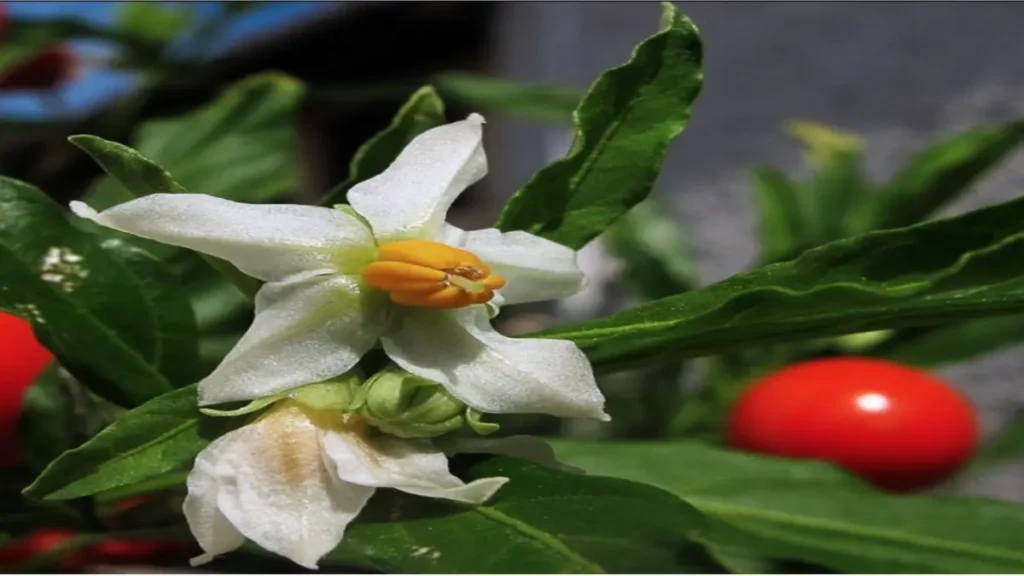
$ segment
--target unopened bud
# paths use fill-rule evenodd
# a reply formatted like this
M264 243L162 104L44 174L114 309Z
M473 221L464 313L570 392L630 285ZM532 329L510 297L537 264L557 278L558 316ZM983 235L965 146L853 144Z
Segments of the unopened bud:
M361 399L360 414L372 425L386 433L405 438L427 438L439 436L458 430L466 424L467 406L453 397L438 383L415 376L397 368L388 368L371 377L361 389Z

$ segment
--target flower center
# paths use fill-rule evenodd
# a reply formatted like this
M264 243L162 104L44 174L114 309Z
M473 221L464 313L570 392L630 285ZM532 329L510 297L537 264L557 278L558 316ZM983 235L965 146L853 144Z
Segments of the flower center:
M401 241L382 244L379 248L378 260L366 266L362 273L367 283L376 288L389 292L390 300L399 304L418 307L451 309L485 303L492 299L495 291L505 285L505 279L491 273L489 268L475 255L470 252L432 241Z

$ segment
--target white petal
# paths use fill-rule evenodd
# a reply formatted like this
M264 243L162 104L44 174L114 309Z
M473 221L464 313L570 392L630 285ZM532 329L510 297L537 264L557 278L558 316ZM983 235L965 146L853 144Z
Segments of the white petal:
M199 384L199 403L203 406L232 401L250 400L335 377L351 369L376 342L385 320L386 304L383 293L362 287L356 276L314 276L267 284L257 293L255 318L245 335L212 373Z
M509 479L498 477L479 479L467 484L449 472L447 457L427 440L406 440L388 437L367 438L355 431L328 432L323 439L324 452L335 463L337 476L347 482L369 487L387 487L422 496L447 499L470 503L484 503Z
M467 404L485 413L543 413L563 417L586 417L609 420L603 410L604 398L597 387L589 361L575 344L568 340L512 339L499 334L491 327L485 306L473 306L454 311L445 311L396 307L393 312L393 327L381 338L385 352L401 367L416 375L441 383L455 396Z
M374 257L372 236L363 223L352 216L330 208L298 205L260 205L240 203L202 194L155 194L132 200L99 213L80 202L71 202L73 213L104 226L164 243L191 249L229 261L246 274L265 281L279 280L296 273L327 268L351 273Z
M534 436L518 435L501 438L488 438L472 437L455 439L449 454L464 453L477 453L505 455L528 460L544 467L565 472L583 473L582 469L558 461L552 447L544 440Z
M382 173L353 187L348 193L348 199L352 207L370 223L379 242L406 239L432 239L441 232L448 209L459 194L487 174L486 158L481 143L483 118L475 113L465 120L441 126L427 131L413 139L392 164Z
M222 447L212 457L218 488L217 505L224 516L247 538L269 551L282 555L307 568L316 568L317 561L340 544L347 526L359 513L375 490L340 481L328 470L320 441L323 433L296 403L285 403L255 422L229 433Z
M496 229L486 229L466 233L461 246L478 256L497 274L504 277L508 283L500 291L505 300L505 304L514 304L562 298L576 293L585 285L585 278L578 266L576 252L570 248L546 239L521 231L515 231L503 233Z
M217 508L218 485L215 474L216 461L232 443L232 437L237 431L216 439L197 456L194 466L187 479L188 492L183 504L183 511L190 530L205 553L191 560L193 566L211 561L214 556L232 551L243 545L244 537Z

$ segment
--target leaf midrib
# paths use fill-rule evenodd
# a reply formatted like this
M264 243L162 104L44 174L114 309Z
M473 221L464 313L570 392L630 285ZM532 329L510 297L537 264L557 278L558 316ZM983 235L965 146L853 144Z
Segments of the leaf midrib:
M535 541L571 562L586 573L606 573L602 567L588 560L572 550L557 536L519 520L492 507L478 505L471 507L473 511L492 521L506 526Z

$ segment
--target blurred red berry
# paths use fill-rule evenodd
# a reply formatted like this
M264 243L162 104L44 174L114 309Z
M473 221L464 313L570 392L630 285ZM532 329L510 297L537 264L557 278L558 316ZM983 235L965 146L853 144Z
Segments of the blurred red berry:
M17 316L0 312L0 467L9 467L15 465L21 457L17 429L25 394L27 390L54 357L36 340L29 322Z
M864 478L878 487L896 491L907 491L931 486L951 476L969 460L979 440L978 422L972 404L957 391L940 380L922 371L881 360L864 358L833 358L806 362L787 367L756 382L742 394L731 410L728 434L731 445L742 450L788 457L826 460Z
M69 529L57 528L38 529L29 535L9 543L0 548L0 566L11 572L40 555L46 554L75 536L75 532ZM59 571L80 571L88 562L88 552L79 549L70 551L62 556L55 566Z
M89 550L89 557L92 562L98 564L120 565L143 564L165 564L169 560L186 560L201 553L197 546L183 541L159 539L121 540L112 539L99 543Z
M78 60L73 50L65 44L58 44L50 47L24 61L18 62L0 74L0 90L12 91L23 90L52 90L75 76Z

